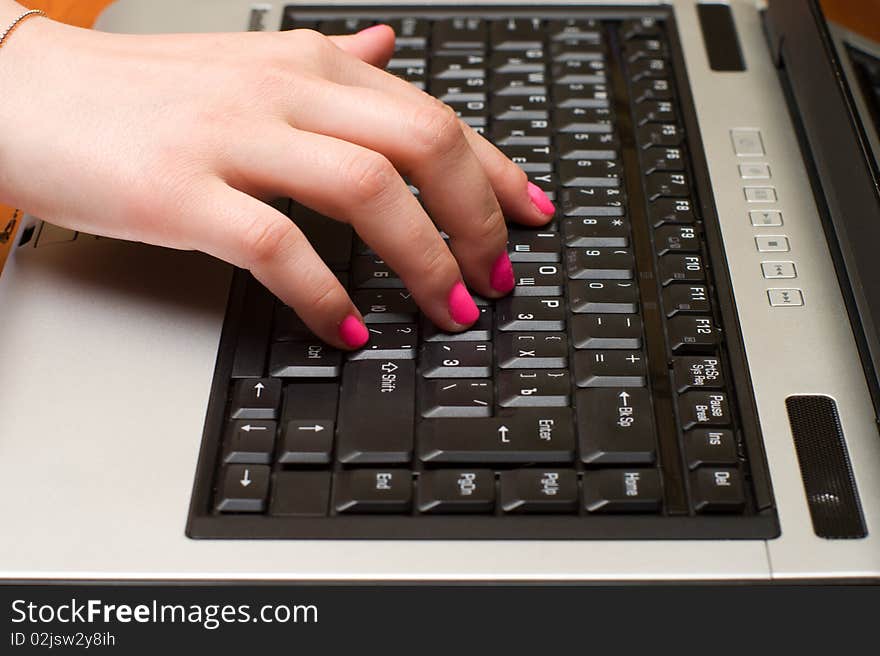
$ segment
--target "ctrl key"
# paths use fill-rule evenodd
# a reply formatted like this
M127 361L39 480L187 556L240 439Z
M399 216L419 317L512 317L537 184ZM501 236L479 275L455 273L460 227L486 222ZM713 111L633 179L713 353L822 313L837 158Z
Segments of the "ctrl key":
M410 511L412 500L412 475L410 471L399 469L358 469L337 472L334 478L333 507L337 513L404 513Z
M654 469L606 469L585 472L583 482L584 501L586 510L591 513L645 513L656 512L660 509L662 493L659 472Z
M219 491L219 497L216 507L217 511L223 513L241 512L246 513L260 513L264 511L269 487L270 469L267 465L230 465L225 468L222 478L222 486Z

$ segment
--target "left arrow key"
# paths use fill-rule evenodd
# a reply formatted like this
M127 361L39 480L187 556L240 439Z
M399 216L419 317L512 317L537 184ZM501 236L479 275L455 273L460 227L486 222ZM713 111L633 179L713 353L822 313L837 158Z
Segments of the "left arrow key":
M265 511L269 485L270 469L267 465L228 465L225 470L223 477L223 482L216 505L217 512L228 513L238 512L247 513L260 513Z
M276 433L276 422L268 420L235 420L230 422L224 441L224 462L231 464L267 464L271 462L274 449Z

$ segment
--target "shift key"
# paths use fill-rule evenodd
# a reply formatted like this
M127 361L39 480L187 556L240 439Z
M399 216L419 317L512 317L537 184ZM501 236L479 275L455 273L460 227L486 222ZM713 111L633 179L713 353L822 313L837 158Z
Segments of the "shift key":
M337 437L337 459L346 464L377 463L408 463L412 458L415 411L415 362L411 360L364 360L349 362L344 369L339 405Z

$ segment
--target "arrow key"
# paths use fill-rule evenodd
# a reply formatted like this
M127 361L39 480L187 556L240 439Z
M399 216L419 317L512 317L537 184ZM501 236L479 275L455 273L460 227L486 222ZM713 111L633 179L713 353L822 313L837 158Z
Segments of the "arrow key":
M276 428L276 422L264 420L238 420L230 422L225 449L224 462L231 464L270 464L274 448Z
M327 420L294 420L288 422L284 428L279 461L284 464L325 464L330 462L335 422Z
M265 419L269 420L277 418L278 409L280 405L282 393L282 385L279 379L241 379L236 381L233 389L231 409L231 418L236 419Z
M262 513L265 509L269 484L270 468L266 465L228 465L225 470L220 494L216 506L216 511L224 513L240 512L247 513Z

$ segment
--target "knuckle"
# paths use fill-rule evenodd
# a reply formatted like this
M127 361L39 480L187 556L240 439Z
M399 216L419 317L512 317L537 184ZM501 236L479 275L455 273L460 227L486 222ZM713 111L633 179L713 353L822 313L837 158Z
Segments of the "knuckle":
M242 236L240 246L247 268L256 268L278 259L284 251L292 246L294 234L292 226L281 220L266 220L256 219L246 227Z
M390 161L382 155L369 151L357 153L343 164L343 180L346 180L350 192L357 203L369 203L374 202L381 197L392 185L396 171Z
M317 283L313 286L309 303L310 312L314 312L318 316L334 316L342 298L340 285L334 280L326 280Z
M505 232L505 227L503 215L497 204L473 224L471 231L471 240L477 243L492 242L501 238Z
M457 116L452 108L438 101L428 104L414 114L412 134L413 141L420 154L424 157L440 157L453 151L464 143L464 136Z
M432 245L423 255L420 261L426 280L445 280L446 276L451 270L455 269L454 260L448 250L445 246Z

